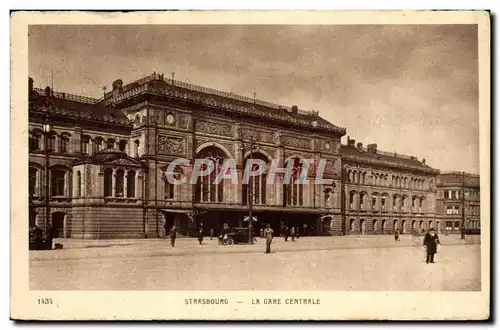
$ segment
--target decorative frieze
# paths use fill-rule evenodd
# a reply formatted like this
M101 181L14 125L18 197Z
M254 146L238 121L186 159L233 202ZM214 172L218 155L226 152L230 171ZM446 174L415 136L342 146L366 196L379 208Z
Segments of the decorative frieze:
M283 144L286 146L303 149L310 149L311 145L311 143L309 139L300 138L289 136L284 136L282 139Z
M196 130L200 132L211 134L224 136L228 136L230 134L231 130L231 125L216 123L204 121L197 121L196 124Z
M158 153L168 154L181 155L185 155L186 151L185 144L185 140L184 138L180 138L167 136L160 136L162 135L158 136Z

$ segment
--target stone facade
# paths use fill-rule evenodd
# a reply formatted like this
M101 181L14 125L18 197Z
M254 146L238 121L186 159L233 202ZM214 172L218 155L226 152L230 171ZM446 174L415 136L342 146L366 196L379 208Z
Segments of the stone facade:
M318 112L299 110L296 106L288 107L167 79L157 73L126 85L120 80L113 82L113 90L97 99L33 88L33 81L29 79L30 187L30 223L42 228L51 225L58 230L58 236L81 238L162 237L174 223L184 235L202 226L207 233L212 227L218 232L225 225L244 227L243 219L249 212L249 199L252 195L252 213L258 218L257 228L268 223L278 232L285 226L299 227L302 234L336 235L363 233L391 233L396 226L406 233L430 226L442 226L436 212L436 179L438 171L411 157L384 153L369 145L367 149L353 146L350 139L347 146L341 146L340 139L347 131L321 118ZM331 184L285 185L281 176L277 176L273 184L267 183L267 172L256 178L247 185L233 184L227 179L216 185L208 177L192 184L188 181L180 185L172 185L167 182L169 163L178 158L188 159L191 165L177 166L174 171L176 178L191 178L194 159L211 159L217 167L226 159L234 159L239 183L242 178L242 170L249 158L259 159L270 165L273 160L282 168L289 161L298 162L303 158L326 161L323 177L331 180ZM406 198L405 208L397 199L395 208L392 203L393 197ZM50 132L43 132L44 123L51 124ZM307 178L313 182L316 172L310 171ZM49 171L48 186L45 175L47 159Z

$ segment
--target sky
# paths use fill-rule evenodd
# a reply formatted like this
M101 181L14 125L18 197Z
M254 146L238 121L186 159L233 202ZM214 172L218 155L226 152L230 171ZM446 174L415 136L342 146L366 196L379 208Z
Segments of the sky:
M336 125L348 128L343 143L350 137L364 144L377 143L377 149L425 158L427 164L442 171L465 171L479 174L478 42L476 25L270 25L238 26L220 25L202 26L190 25L68 26L29 26L29 73L36 87L44 88L53 81L54 90L99 98L105 85L110 91L113 80L122 79L125 84L154 72L163 73L169 78L174 71L176 79L251 97L255 89L258 99L290 106L295 104L301 109L319 111L321 116Z

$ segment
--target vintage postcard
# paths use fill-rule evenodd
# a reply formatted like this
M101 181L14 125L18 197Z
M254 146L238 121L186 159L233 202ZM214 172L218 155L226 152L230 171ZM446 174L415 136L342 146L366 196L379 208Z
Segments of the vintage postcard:
M23 320L486 320L490 314L490 14L483 11L263 11L175 12L15 12L11 14L12 106L11 318Z

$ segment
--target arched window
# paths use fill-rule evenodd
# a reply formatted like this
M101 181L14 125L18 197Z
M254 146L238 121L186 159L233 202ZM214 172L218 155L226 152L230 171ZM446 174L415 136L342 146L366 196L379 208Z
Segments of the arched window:
M217 147L207 147L200 151L200 153L195 157L198 159L206 159L214 163L214 170L209 174L199 178L196 186L195 197L195 201L206 202L223 202L224 194L224 183L223 179L218 185L215 181L217 175L222 167L225 157L225 153ZM207 166L204 163L203 166Z
M133 170L129 170L127 176L127 198L134 198L135 196L135 182L136 172Z
M123 169L120 169L116 171L116 176L115 193L115 197L124 197L124 173L125 173Z
M113 175L113 171L111 168L107 168L104 172L104 196L107 197L111 197L112 195L112 187Z
M82 185L81 177L81 173L82 172L78 171L76 173L76 197L81 197L81 183Z
M354 219L350 219L350 224L349 229L350 231L354 231L355 229L355 221Z
M393 224L393 230L397 230L398 228L398 220L396 219L394 219Z
M299 179L301 166L299 157L293 160L289 160L294 162L293 172L290 178L289 184L284 184L286 197L287 205L291 205L302 206L303 204L303 192L304 184L296 184Z
M375 193L373 194L372 195L372 210L377 210L378 208L377 201L379 196L377 196L379 195Z
M377 220L373 220L373 231L376 231L374 232L378 231L378 224Z
M120 140L119 145L119 150L123 152L126 152L127 142L126 140Z
M65 196L65 187L66 171L65 171L61 169L53 169L51 172L51 195L54 196Z
M29 167L29 192L30 196L38 196L39 194L39 171L37 168L33 167Z
M68 153L69 151L70 135L67 133L62 133L60 139L60 152L63 153Z
M407 196L403 196L402 199L402 212L407 212L408 208L408 198Z
M349 194L349 207L350 209L354 209L355 207L355 201L354 203L356 192L352 191Z
M416 230L417 229L416 226L416 222L414 219L412 222L412 230Z
M139 140L135 140L134 143L134 155L132 156L136 157L139 157L139 147L140 143Z
M420 213L425 212L425 199L424 197L420 197L419 202L420 200L419 207L419 211Z
M397 211L398 205L397 207L398 201L398 197L397 195L393 195L393 211Z
M387 228L386 227L386 220L382 220L382 231L385 232Z
M348 170L348 182L352 182L352 171L350 170Z
M366 194L365 192L361 192L360 195L360 203L359 208L361 209L365 209L366 207Z
M382 211L386 211L386 208L388 195L384 194L381 197L381 209Z

